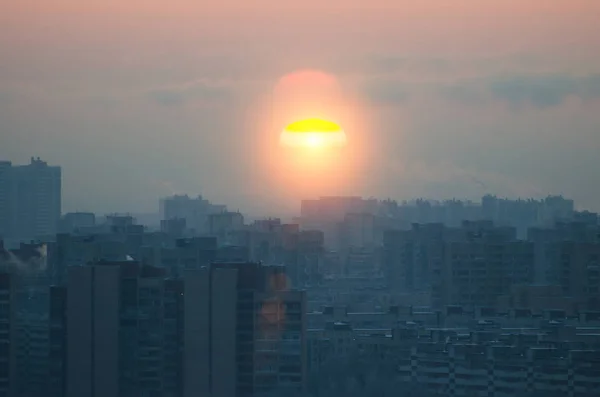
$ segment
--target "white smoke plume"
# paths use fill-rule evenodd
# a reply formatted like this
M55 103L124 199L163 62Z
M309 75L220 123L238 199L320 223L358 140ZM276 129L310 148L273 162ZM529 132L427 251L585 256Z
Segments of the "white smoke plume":
M36 248L36 250L40 256L32 256L26 261L23 260L16 255L10 250L6 250L4 251L8 259L2 260L0 257L0 263L1 267L11 268L17 271L32 274L45 272L47 265L47 244L43 244Z

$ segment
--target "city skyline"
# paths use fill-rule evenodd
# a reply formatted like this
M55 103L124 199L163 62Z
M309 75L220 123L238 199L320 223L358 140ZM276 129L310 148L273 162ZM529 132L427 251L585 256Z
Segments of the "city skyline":
M494 0L483 3L469 0L441 4L433 1L400 5L378 0L364 6L357 2L329 2L277 3L265 0L255 5L261 12L235 7L232 2L204 7L182 0L165 9L146 3L91 2L87 7L68 0L52 0L30 9L24 1L0 5L1 23L0 58L4 60L0 80L0 158L22 164L31 154L64 167L64 209L101 212L155 210L155 198L181 192L200 193L248 212L287 211L297 207L298 197L285 190L294 184L272 179L268 174L278 167L276 162L263 160L277 153L266 136L284 125L271 126L271 93L279 79L301 69L316 69L335 77L343 91L343 110L360 115L360 123L343 123L350 144L362 133L372 144L366 164L353 173L354 194L396 198L443 197L477 198L487 192L514 197L542 196L554 192L574 198L583 208L597 211L600 181L598 172L598 77L600 62L595 49L598 2L561 0L546 4ZM312 27L297 36L302 26Z
M220 0L9 0L0 2L0 397L600 397L600 0L420 0Z

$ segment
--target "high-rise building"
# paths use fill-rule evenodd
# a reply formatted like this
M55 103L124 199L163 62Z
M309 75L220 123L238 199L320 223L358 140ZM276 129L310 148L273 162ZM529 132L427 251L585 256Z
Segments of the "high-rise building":
M15 291L15 278L13 274L0 269L0 397L17 397L17 388L16 355L17 351L16 318L15 302L16 298ZM0 244L0 257L3 253Z
M85 266L71 266L66 289L55 288L50 295L50 355L57 364L56 370L50 370L49 384L55 396L64 390L67 397L109 396L119 397L158 396L162 397L189 396L229 397L256 396L273 391L303 391L306 383L305 354L305 296L303 292L288 290L283 267L249 263L224 263L188 270L182 279L167 279L164 270L131 262L99 262ZM60 367L66 363L66 368L61 374Z
M184 336L184 397L208 396L217 397L252 397L275 392L284 393L288 391L300 392L304 390L306 379L306 328L305 309L306 301L304 292L288 290L283 266L266 266L256 263L230 263L226 264L216 264L208 268L192 271L186 274L184 308L185 315Z
M66 345L66 397L76 397L111 396L116 397L151 396L180 396L181 378L181 339L183 284L180 280L165 279L165 273L163 269L140 265L134 261L122 262L101 262L86 266L74 266L69 269L67 298Z
M15 166L7 162L0 163L0 232L6 239L19 240L29 240L56 234L61 214L61 168L56 166L49 166L46 162L32 158L30 164L21 166Z

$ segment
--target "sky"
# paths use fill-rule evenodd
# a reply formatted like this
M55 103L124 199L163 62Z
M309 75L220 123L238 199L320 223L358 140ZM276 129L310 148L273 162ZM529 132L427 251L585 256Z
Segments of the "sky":
M304 70L316 70L333 77L343 93L342 106L356 118L344 125L349 140L369 146L360 166L347 171L347 193L384 198L461 198L478 200L485 192L510 197L540 197L559 193L574 199L578 208L600 211L600 35L600 2L593 0L438 0L398 1L384 0L222 1L95 0L5 0L0 3L0 159L26 164L32 155L63 167L63 211L130 212L158 211L158 197L179 193L201 194L212 201L257 214L298 212L300 199L290 192L294 181L275 178L277 146L262 144L272 138L274 102L273 93L282 77Z

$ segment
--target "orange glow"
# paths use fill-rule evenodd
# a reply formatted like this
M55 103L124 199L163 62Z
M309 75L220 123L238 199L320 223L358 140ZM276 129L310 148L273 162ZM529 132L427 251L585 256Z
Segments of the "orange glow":
M373 147L370 137L366 117L367 109L353 92L343 88L335 76L319 71L310 70L290 73L281 78L265 99L265 118L262 123L262 134L254 140L257 145L257 171L261 172L262 185L268 189L269 201L278 202L295 212L301 199L325 195L345 195L360 194L366 179L365 167Z

